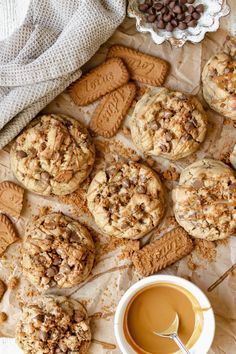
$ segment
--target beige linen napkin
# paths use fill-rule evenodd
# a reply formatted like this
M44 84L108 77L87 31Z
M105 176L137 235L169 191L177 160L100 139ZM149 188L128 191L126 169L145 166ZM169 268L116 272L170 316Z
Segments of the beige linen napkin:
M23 24L8 38L0 43L0 149L8 143L36 116L38 112L81 75L80 67L89 60L99 48L112 34L125 17L126 7L126 0L32 0Z

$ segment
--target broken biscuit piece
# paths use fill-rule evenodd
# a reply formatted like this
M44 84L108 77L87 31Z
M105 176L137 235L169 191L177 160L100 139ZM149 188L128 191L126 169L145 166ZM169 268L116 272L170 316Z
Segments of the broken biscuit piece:
M0 210L7 214L11 215L10 216L19 218L22 210L23 204L24 189L18 185L12 182L8 181L4 181L0 183Z
M0 214L0 256L4 253L8 246L18 240L18 236L17 236L16 232L12 223L4 214Z
M140 275L144 276L148 276L153 274L163 269L181 259L188 254L193 250L193 243L191 239L185 230L181 227L177 227L177 228L171 231L166 233L163 237L145 246L140 250L135 252L132 258L133 263L136 269Z

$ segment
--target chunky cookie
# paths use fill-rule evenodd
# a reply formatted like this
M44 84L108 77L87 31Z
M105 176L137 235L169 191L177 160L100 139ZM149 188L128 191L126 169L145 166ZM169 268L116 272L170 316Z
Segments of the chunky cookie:
M23 273L31 283L35 285L40 290L45 290L52 287L64 288L71 287L80 283L87 278L92 268L94 260L94 243L89 233L86 228L76 221L59 213L53 213L42 217L37 220L31 225L27 231L25 240L23 244L23 258L22 263L23 269Z
M51 114L42 116L31 123L18 137L12 147L10 156L11 158L11 166L14 173L18 180L28 189L33 192L43 195L48 195L52 194L59 195L65 195L71 193L76 190L84 179L88 176L92 169L95 157L95 148L86 129L75 119L64 116Z
M93 102L99 98L127 83L129 79L129 74L122 60L118 58L114 58L109 60L108 60L94 69L74 83L69 90L71 97L76 104L83 106Z
M90 184L87 195L87 200L89 209L98 225L104 233L120 238L139 239L159 224L164 212L164 195L162 186L158 176L154 171L144 165L136 163L132 163L119 166L113 166L104 171L98 172Z
M173 191L174 210L177 221L190 235L196 238L201 238L209 241L221 239L236 233L236 179L233 171L226 165L222 162L210 159L203 159L195 162L183 170L180 177L179 184Z
M16 332L16 337L17 343L24 352L26 354L52 354L75 353L83 354L87 353L91 340L91 334L87 312L81 303L73 299L69 299L62 296L42 296L33 300L33 302L23 307L22 317L21 318L17 325Z
M146 154L150 155L159 156L173 160L180 159L196 151L204 139L207 129L207 118L202 106L198 100L194 97L178 92L171 91L165 88L156 88L146 93L137 103L133 115L131 126L132 139L137 147Z
M207 102L212 109L221 114L232 119L236 119L236 40L234 39L228 43L228 45L224 52L219 53L210 58L210 59L206 64L202 72L203 92L204 97Z

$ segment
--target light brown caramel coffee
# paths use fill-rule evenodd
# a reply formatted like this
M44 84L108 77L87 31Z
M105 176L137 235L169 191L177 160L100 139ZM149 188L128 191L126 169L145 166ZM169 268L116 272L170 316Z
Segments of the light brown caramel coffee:
M162 331L168 328L173 321L177 312L179 316L180 322L178 334L185 345L189 348L196 342L201 332L203 320L202 312L199 303L188 291L183 288L172 284L161 283L144 288L138 292L131 300L127 307L124 319L124 332L127 340L137 354L170 354L178 352L178 347L171 339L159 337L152 332L155 331Z

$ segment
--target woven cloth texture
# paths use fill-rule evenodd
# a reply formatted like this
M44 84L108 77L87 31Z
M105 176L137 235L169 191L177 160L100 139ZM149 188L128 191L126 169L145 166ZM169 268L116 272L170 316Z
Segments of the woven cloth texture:
M109 38L125 17L126 7L126 0L32 0L29 6L26 17L22 25L8 38L0 42L0 149L8 143L51 101L67 87L81 76L80 67L88 61L105 41Z

